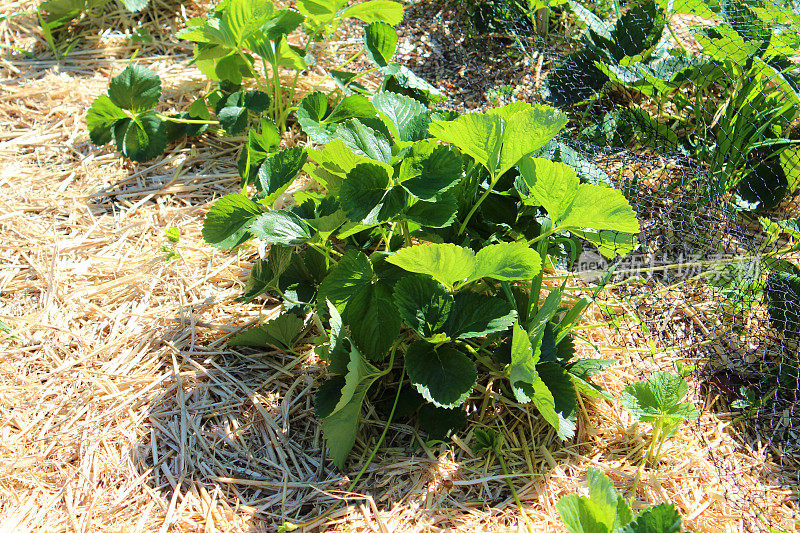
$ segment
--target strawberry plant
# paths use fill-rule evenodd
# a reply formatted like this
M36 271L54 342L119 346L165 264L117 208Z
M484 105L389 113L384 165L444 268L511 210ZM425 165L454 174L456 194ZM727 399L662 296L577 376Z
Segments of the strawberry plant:
M681 423L698 418L699 413L696 407L690 403L681 401L685 396L688 390L688 385L683 375L674 374L670 372L656 372L646 381L639 382L626 387L621 395L620 400L625 409L633 416L635 420L650 423L653 427L653 435L645 456L639 466L634 482L634 494L639 481L643 466L651 460L656 464L659 459L664 442L675 434Z
M113 142L121 154L135 161L146 161L162 154L168 143L184 135L196 136L208 131L237 135L247 131L247 140L239 158L239 170L245 184L252 182L260 164L279 144L281 131L285 131L290 113L294 110L296 86L300 72L313 63L310 46L321 30L318 24L304 25L303 29L309 33L304 47L291 46L286 38L306 21L302 13L287 9L275 9L272 3L253 0L225 0L210 11L207 17L190 20L177 36L195 43L194 63L216 86L208 93L198 96L186 110L170 116L156 112L161 94L161 80L155 72L137 65L130 65L109 82L108 94L98 97L86 116L92 142L99 145ZM368 21L386 18L396 24L402 17L402 6L389 0L371 0L346 9L338 1L335 22L349 16ZM398 64L391 64L392 72L386 76L396 87L435 93L435 89ZM395 30L386 22L375 22L368 27L367 52L377 49L371 39L397 40ZM281 85L280 76L285 70L294 71L292 84L288 88ZM323 4L308 2L304 5L307 10Z
M309 313L330 341L317 351L329 364L329 375L317 392L317 410L333 463L342 468L356 438L361 408L373 385L400 365L414 390L430 407L447 411L462 410L484 368L507 378L506 393L520 402L533 404L563 439L575 434L577 392L604 397L605 393L590 382L590 375L608 365L604 360L575 360L571 329L592 298L566 298L562 287L544 284L544 269L563 259L565 248L575 248L579 239L596 244L609 257L634 249L639 223L623 194L605 185L582 182L574 168L538 156L551 153L551 143L567 122L563 114L550 107L519 102L482 113L457 114L432 109L410 96L382 90L371 98L351 93L332 105L322 93L309 94L299 106L300 123L309 136L326 143L317 149L290 148L263 160L255 177L253 198L239 192L223 197L213 205L204 222L203 237L218 248L230 249L254 237L271 245L267 258L255 262L242 302L269 291L281 298L286 313ZM285 210L271 209L276 198L296 180L302 168L325 192L304 189L294 193L295 206ZM440 424L460 417L422 416L433 433L447 434ZM381 53L386 64L394 51L386 46Z
M621 496L607 476L595 468L590 468L587 473L588 497L572 494L561 497L555 505L568 533L679 533L681 529L681 516L672 504L661 504L644 510L634 516L627 501Z

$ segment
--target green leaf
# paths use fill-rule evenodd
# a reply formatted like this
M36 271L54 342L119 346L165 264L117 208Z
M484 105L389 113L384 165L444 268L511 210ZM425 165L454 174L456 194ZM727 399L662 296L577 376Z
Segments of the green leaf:
M573 383L568 373L558 362L545 362L537 365L538 376L550 392L554 401L551 406L549 399L541 406L537 401L537 396L533 397L534 404L540 412L557 431L558 436L565 440L575 436L577 415L577 397Z
M394 27L402 21L404 9L402 4L389 0L367 0L367 1L353 5L344 10L341 15L343 17L353 17L367 23L384 22L389 24Z
M629 233L638 233L640 229L636 216L628 201L620 191L605 186L590 184L580 184L576 173L572 168L562 163L557 163L538 158L523 158L519 165L520 173L531 196L538 204L544 206L553 221L560 221L560 227L583 228Z
M361 95L350 95L340 100L336 107L331 110L328 105L327 96L319 92L309 93L300 103L297 112L298 119L304 132L312 138L315 142L326 143L332 139L338 127L338 123L352 118L371 119L376 116L376 110L368 99Z
M256 181L258 171L261 164L268 156L280 143L280 134L274 122L268 118L262 118L260 122L260 132L256 131L256 127L248 129L248 141L241 151L237 164L238 171L244 183L252 183Z
M373 271L372 264L367 256L362 252L354 250L348 250L337 264L327 275L319 287L319 301L323 303L326 298L341 312L350 298L361 291L366 289L377 279Z
M213 246L223 249L230 249L248 240L251 236L248 231L248 227L254 219L262 213L260 206L241 193L223 196L212 206L205 218L202 233L204 240Z
M450 147L441 145L434 140L422 140L414 143L409 151L403 159L400 167L399 178L402 186L411 194L418 199L427 201L436 199L443 193L452 188L460 182L463 176L463 164L461 156Z
M598 185L588 184L580 184L576 197L562 221L563 226L601 230L609 230L627 233L639 233L640 229L639 223L633 210L621 191Z
M248 91L243 94L243 106L252 112L259 114L268 110L270 105L271 99L267 93L260 91Z
M431 111L424 105L411 97L391 92L384 91L375 95L372 100L373 106L381 115L392 133L398 140L407 141L418 141L427 137L427 132Z
M509 378L517 401L521 403L528 403L532 399L529 388L523 386L532 384L539 380L536 368L538 361L538 354L534 353L528 333L517 323L514 324L512 332L511 355L511 361L508 371Z
M556 507L563 522L566 528L569 533L610 533L601 522L600 511L597 504L586 498L575 494L570 494L560 498L556 504Z
M347 4L347 0L296 0L296 4L299 11L308 17L332 16L334 15Z
M303 219L293 212L281 210L273 210L261 214L252 221L248 228L251 234L263 240L268 243L292 246L297 246L306 242L314 236L315 230Z
M330 327L330 345L327 352L326 360L329 361L328 371L333 374L347 374L347 365L350 361L351 345L349 339L346 338L347 332L344 328L342 317L334 305L328 300L324 300L330 317L329 321Z
M291 247L286 247L278 245L271 246L266 260L256 260L253 264L242 295L235 300L238 302L248 302L263 293L278 286L278 282L281 275L285 272L292 262L294 249Z
M400 334L401 318L392 300L391 286L384 282L378 282L353 295L349 298L342 314L343 321L350 327L352 339L365 356L372 360L384 360L390 348Z
M382 374L378 369L365 360L354 347L350 353L350 361L347 366L347 372L343 383L340 378L332 382L332 386L321 388L316 397L316 407L318 415L323 417L322 428L330 455L335 465L339 468L343 468L347 457L355 442L362 403L369 388ZM340 390L338 395L336 389Z
M658 0L658 4L666 13L683 14L696 15L708 19L714 19L718 15L714 13L703 0Z
M246 38L260 29L273 15L273 4L256 0L229 0L222 11L220 27L222 31L231 37L237 48L241 48Z
M620 529L620 533L679 533L681 530L681 519L679 514L673 505L664 503L646 510L639 514L636 519Z
M658 42L664 29L664 15L654 1L647 1L630 7L616 23L611 33L611 38L614 42L616 50L615 56L619 61L624 56L632 57L644 53Z
M387 199L390 180L385 168L377 164L363 163L355 166L347 175L346 179L342 182L339 193L341 206L351 221L370 224L386 220L394 213L381 212Z
M430 403L426 403L419 409L418 418L420 429L428 433L428 438L435 440L445 440L451 436L467 424L467 416L465 410L461 408L447 409L436 406Z
M496 169L502 144L504 122L500 116L477 113L467 113L452 121L433 121L429 127L429 133L439 140L452 144L481 164L492 172Z
M138 12L143 10L148 4L150 0L121 0L126 9L130 12Z
M125 156L134 161L143 162L163 154L166 147L166 130L164 122L152 111L148 111L136 116L133 120L127 119L116 122L112 131L112 137L118 150Z
M610 531L616 531L621 527L630 522L632 518L632 514L628 502L614 487L610 479L598 469L590 468L587 473L587 479L589 491L589 498L598 505L603 517L603 522Z
M464 339L482 336L507 330L516 321L516 311L506 300L470 292L460 292L456 296L444 330L451 339Z
M385 260L390 263L411 272L429 275L436 279L449 288L456 282L468 278L474 269L475 255L471 250L452 244L430 244L405 247Z
M87 125L91 141L96 145L101 146L106 144L111 141L112 133L112 126L118 121L128 118L124 111L114 104L108 96L102 95L95 99L86 116Z
M589 487L589 498L574 495L570 495L560 498L556 505L560 515L570 533L616 532L621 527L630 522L632 515L627 502L613 486L610 479L606 475L594 468L590 468L587 473L587 479Z
M450 194L446 194L435 201L418 201L405 210L405 218L410 221L424 227L439 228L450 226L455 221L458 208L457 202L454 195Z
M341 123L337 128L335 133L335 137L343 142L355 154L388 164L390 164L392 154L390 141L381 134L354 118Z
M613 25L604 21L596 15L590 10L574 0L569 0L570 7L578 19L582 22L594 33L603 39L610 40L611 38L611 32L613 29Z
M500 155L499 166L496 170L496 175L500 176L516 165L522 157L541 148L561 131L567 123L567 118L565 114L551 107L542 105L534 105L515 113L506 119L503 134L503 145ZM497 111L497 108L489 112Z
M228 342L228 346L247 346L260 347L273 346L284 349L291 349L295 346L297 338L303 328L303 320L296 315L289 313L284 313L278 317L264 324L252 327L232 337Z
M572 229L571 232L575 235L595 245L603 256L609 258L613 258L619 255L625 255L639 248L638 235L605 230L601 231L585 231Z
M473 273L469 276L468 281L488 277L502 281L530 280L541 271L541 259L539 253L523 242L501 243L487 246L481 249L476 255L476 265Z
M442 91L403 65L396 63L390 63L380 69L386 76L384 90L391 92L408 96L424 104L443 102L447 98Z
M384 22L373 22L366 27L364 31L364 44L366 52L372 61L381 67L386 66L391 59L395 52L398 38L395 30L391 25Z
M331 415L341 397L342 389L345 383L345 378L343 374L346 373L346 364L342 375L334 375L325 380L320 386L315 395L315 413L321 420ZM349 363L349 350L347 356Z
M342 91L344 95L350 95L356 93L366 95L370 94L370 91L365 88L362 84L354 80L359 77L359 73L332 69L333 70L328 70L328 74L334 81L338 88Z
M786 336L793 336L800 328L800 272L793 266L787 271L773 271L768 274L765 290L769 316L773 327Z
M300 26L304 19L303 15L291 9L274 10L266 22L261 25L256 32L262 32L269 40L277 40L288 35Z
M699 413L695 407L688 403L678 404L688 391L688 385L683 377L669 372L656 372L647 380L630 385L625 388L620 397L620 401L625 408L635 419L647 422L653 422L660 419L690 420L698 417Z
M296 112L300 126L303 130L313 141L321 144L331 141L335 132L337 127L335 123L325 123L324 121L328 113L328 103L326 95L320 92L313 92L308 94L300 101Z
M423 337L431 337L444 330L454 302L453 296L449 292L442 284L427 276L411 275L400 279L395 286L393 296L400 315L407 326L413 329Z
M138 65L130 65L109 81L108 93L110 100L118 107L129 110L136 114L153 109L158 104L161 94L161 82L159 76L153 71Z
M372 103L364 95L350 95L341 99L331 113L325 117L325 122L341 122L353 118L371 118L376 115L376 111Z
M39 4L39 9L48 13L43 26L49 25L51 29L56 29L68 23L79 16L83 12L88 11L106 4L109 0L49 0ZM12 16L9 12L5 12L3 18Z
M230 106L222 108L217 114L217 117L221 125L229 135L235 135L241 132L246 128L248 121L248 113L246 108L237 106Z
M565 115L556 109L546 106L516 102L500 108L496 108L486 113L472 113L461 116L451 121L435 121L429 126L429 131L435 138L453 144L487 168L495 180L515 165L524 156L540 149L558 133L566 125L567 119Z
M389 176L393 171L392 167L385 163L375 161L366 157L354 154L341 140L335 139L319 150L309 150L309 157L317 163L317 168L307 164L305 170L332 194L337 194L342 181L352 169L359 164L366 163L380 165Z
M307 159L307 152L301 147L293 147L281 151L268 158L260 165L255 183L259 193L256 198L261 203L269 207L291 184L302 169Z
M461 405L468 397L477 380L477 371L474 363L468 356L456 349L448 346L436 346L425 341L416 341L407 348L405 356L407 373L411 382L417 389L423 397L438 407L451 408Z
M559 163L540 158L526 157L521 160L519 164L520 174L528 188L531 196L539 205L543 206L554 222L560 221L567 212L578 194L579 180L575 170L563 163Z

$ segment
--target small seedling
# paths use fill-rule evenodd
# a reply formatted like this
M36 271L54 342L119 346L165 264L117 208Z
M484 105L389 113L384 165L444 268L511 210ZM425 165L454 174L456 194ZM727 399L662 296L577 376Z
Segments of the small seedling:
M681 517L672 504L663 504L644 510L634 518L628 503L615 488L609 478L597 469L589 468L587 475L589 497L572 494L561 497L555 506L569 533L678 533L681 529Z
M652 464L657 463L664 443L669 437L673 436L682 422L698 418L699 413L696 407L690 403L681 401L688 392L688 384L682 376L669 372L657 372L646 381L639 382L626 387L620 398L622 404L635 420L650 423L653 427L652 439L642 463L640 463L634 483L633 495L636 490L643 466L650 461L652 455Z
M180 258L180 255L175 248L175 244L179 243L180 237L180 231L176 226L171 226L165 229L165 234L170 244L166 244L161 247L161 251L165 254L164 261L167 262Z

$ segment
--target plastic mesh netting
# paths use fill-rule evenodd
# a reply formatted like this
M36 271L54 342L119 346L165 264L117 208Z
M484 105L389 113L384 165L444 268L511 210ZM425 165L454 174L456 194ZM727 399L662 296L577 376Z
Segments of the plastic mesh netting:
M789 470L798 454L800 366L798 339L800 335L800 207L797 195L800 177L800 2L773 0L604 2L590 3L511 0L422 3L410 7L401 32L418 50L401 57L411 68L449 92L452 107L471 109L522 99L547 103L565 111L571 119L565 135L547 148L550 157L574 166L584 182L609 183L624 190L643 223L636 250L620 262L605 258L611 250L633 248L635 243L621 242L613 232L600 235L596 247L565 255L564 266L595 280L612 264L616 265L609 289L624 306L606 312L635 317L636 327L628 333L693 365L706 397L716 398L713 408L733 413L743 440ZM748 527L757 530L769 528L758 512L765 499L740 482L732 462L708 446L730 500L753 515Z

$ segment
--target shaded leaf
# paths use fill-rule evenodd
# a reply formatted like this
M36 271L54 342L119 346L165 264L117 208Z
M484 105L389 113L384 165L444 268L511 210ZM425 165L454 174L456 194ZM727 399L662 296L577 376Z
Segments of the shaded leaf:
M259 168L255 184L259 192L256 198L259 202L270 207L274 202L291 184L302 169L307 159L307 152L302 147L293 147L281 151L263 161Z
M299 317L290 313L284 313L278 317L264 324L252 327L232 337L228 342L228 346L248 346L259 347L274 346L278 348L284 348L291 349L295 346L298 336L303 328L303 320Z
M425 341L416 341L407 348L405 356L407 373L411 382L417 389L423 397L438 407L452 408L462 404L468 397L477 380L477 372L474 362L462 352L449 346L436 346Z
M430 337L443 330L451 311L454 301L453 297L444 286L430 277L417 275L405 276L396 283L393 294L394 301L403 320L407 326L413 329L423 337Z

